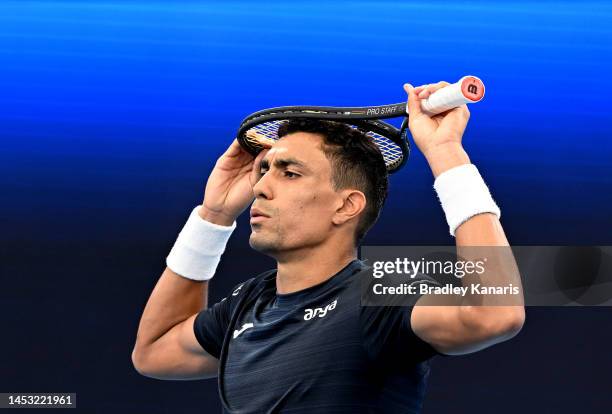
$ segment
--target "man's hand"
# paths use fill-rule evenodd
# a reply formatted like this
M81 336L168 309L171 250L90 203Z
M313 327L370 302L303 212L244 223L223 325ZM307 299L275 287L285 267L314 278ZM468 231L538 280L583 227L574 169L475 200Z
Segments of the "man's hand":
M235 139L229 148L217 161L215 166L208 179L200 215L203 219L216 224L230 226L254 199L253 186L256 182L258 173L257 169L261 160L268 150L263 151L255 158L243 149Z
M428 98L432 93L448 85L448 82L439 82L435 84L421 86L416 88L409 84L405 84L404 88L408 95L409 129L417 146L426 158L435 177L445 171L458 165L470 163L469 158L462 145L462 137L468 122L470 114L466 104L440 114L430 116L421 110L421 100Z

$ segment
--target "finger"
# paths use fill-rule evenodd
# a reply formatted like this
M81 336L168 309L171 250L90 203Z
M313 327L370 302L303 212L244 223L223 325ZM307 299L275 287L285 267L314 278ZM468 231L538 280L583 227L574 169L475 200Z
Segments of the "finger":
M435 84L428 85L427 87L422 90L419 94L419 98L422 99L426 99L438 90L443 88L444 87L449 85L449 83L447 82L442 81Z
M250 178L251 184L253 185L258 181L260 176L261 167L260 165L262 160L269 151L269 149L263 149L257 156L254 160L253 163Z
M404 89L408 95L407 109L407 113L413 118L423 113L421 107L420 101L418 97L414 87L408 83L404 85Z
M237 139L234 139L231 144L228 148L223 155L229 157L234 157L240 154L243 150L239 143Z
M275 142L274 140L270 139L260 139L256 141L265 149L270 149Z
M267 153L269 152L270 148L266 148L266 149L261 150L257 156L254 161L254 167L255 165L258 169L259 167L261 162Z
M450 85L450 83L444 81L440 81L440 82L433 84L426 85L426 87L418 93L419 98L422 99L427 99L432 94L438 90L446 86Z
M466 127L470 117L470 114L466 104L464 104L437 115L435 116L439 118L440 125L446 128L462 134Z
M457 109L457 113L459 117L463 119L466 124L468 120L469 121L470 116L470 112L466 104L463 104L456 108L453 109Z

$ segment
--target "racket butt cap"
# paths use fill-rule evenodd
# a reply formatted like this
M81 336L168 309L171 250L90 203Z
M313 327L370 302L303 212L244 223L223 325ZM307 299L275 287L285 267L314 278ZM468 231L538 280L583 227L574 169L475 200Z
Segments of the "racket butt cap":
M476 76L464 76L460 81L461 91L463 96L470 101L474 103L480 101L484 97L485 91L484 83Z

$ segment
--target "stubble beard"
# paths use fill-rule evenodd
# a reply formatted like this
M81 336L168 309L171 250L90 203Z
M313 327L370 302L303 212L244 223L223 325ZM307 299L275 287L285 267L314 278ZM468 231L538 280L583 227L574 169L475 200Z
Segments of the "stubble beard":
M252 230L249 240L249 244L251 248L263 254L269 255L274 257L281 247L281 239L280 234L276 231L270 231L264 232Z

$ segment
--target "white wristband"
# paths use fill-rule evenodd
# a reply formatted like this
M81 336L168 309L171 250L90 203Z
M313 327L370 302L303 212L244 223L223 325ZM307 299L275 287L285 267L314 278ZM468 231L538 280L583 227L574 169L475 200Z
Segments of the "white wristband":
M174 272L186 278L199 281L203 281L211 279L215 273L217 266L224 251L228 240L236 226L236 221L230 226L223 226L208 222L200 217L198 212L201 206L197 206L193 210L166 259L167 266Z
M463 223L475 215L483 213L493 213L499 218L501 214L500 210L491 196L489 190L474 164L465 164L450 169L444 172L437 177L434 183L434 187L444 210L451 235L455 236L456 229Z

